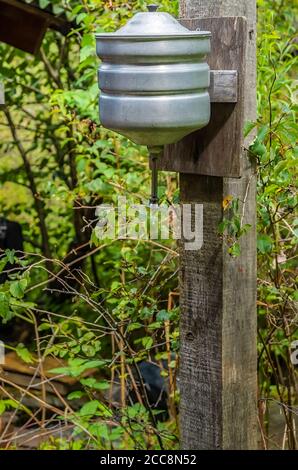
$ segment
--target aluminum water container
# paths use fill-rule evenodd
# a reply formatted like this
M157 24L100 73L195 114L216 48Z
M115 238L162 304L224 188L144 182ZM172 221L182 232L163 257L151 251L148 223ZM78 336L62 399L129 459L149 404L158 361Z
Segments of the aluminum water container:
M177 142L190 133L207 125L210 119L210 100L208 91L210 75L206 57L210 51L210 33L203 31L189 31L169 14L157 11L157 6L151 5L148 12L138 13L123 27L114 33L96 34L97 54L101 61L99 72L100 101L99 105L101 122L103 126L127 137L138 144L154 147Z

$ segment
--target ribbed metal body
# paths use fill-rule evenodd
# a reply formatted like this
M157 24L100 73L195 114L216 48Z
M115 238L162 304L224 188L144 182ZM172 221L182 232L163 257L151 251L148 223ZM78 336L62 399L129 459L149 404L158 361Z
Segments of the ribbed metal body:
M208 124L210 117L210 101L208 92L209 82L209 68L205 59L210 50L210 33L197 31L191 32L181 26L176 20L166 13L139 13L123 28L116 33L96 35L97 43L97 54L102 61L99 71L100 103L100 116L103 126L124 135L139 144L150 146L159 146L176 142L188 134Z

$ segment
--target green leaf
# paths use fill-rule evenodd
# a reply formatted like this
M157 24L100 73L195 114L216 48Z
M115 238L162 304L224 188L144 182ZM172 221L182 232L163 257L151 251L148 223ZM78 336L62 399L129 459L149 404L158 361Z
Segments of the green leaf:
M266 153L266 146L262 143L260 141L258 136L250 147L250 150L253 155L259 156L261 157L265 155Z
M6 257L8 262L11 264L13 264L15 261L15 250L6 249L5 252Z
M81 20L82 21L88 16L87 13L83 12L81 13L79 13L76 17L76 23L79 24L80 24Z
M252 224L245 224L241 227L239 235L241 236L249 232L252 226L250 225Z
M84 379L81 379L80 382L83 385L96 390L105 390L109 389L110 386L108 382L106 381L98 381L94 378L88 378Z
M259 234L257 240L257 245L258 251L262 253L263 254L270 253L272 250L273 245L273 241L271 237L269 235L263 234Z
M23 278L23 279L11 282L10 287L10 292L13 297L20 299L24 296L25 291L28 282L26 278Z
M68 394L67 398L70 400L79 399L83 397L85 395L84 392L80 391L74 391L69 394Z
M16 348L16 352L19 357L26 363L33 363L34 361L32 355L28 349L21 343L19 343Z
M230 222L228 219L227 219L223 220L223 221L219 223L218 228L218 232L221 234L223 234L227 228L229 226Z
M5 408L10 407L14 409L23 408L21 409L25 409L27 408L16 400L12 399L6 399L5 402Z
M153 340L152 337L150 337L146 336L148 337L143 337L142 340L142 344L145 349L149 349L151 348L153 344Z
M110 440L109 435L109 429L106 423L94 423L89 426L89 431L95 436L99 439L104 439L107 441L109 441Z
M0 416L4 413L6 409L5 402L4 400L0 400Z
M263 143L267 135L269 130L269 126L267 124L265 125L260 127L258 131L258 135L257 137L258 141Z
M94 416L98 409L99 405L99 401L97 400L93 400L83 405L79 412L80 416L84 416L84 417L88 416L90 417Z
M40 7L43 9L47 7L50 3L50 0L39 0Z
M5 323L10 320L13 316L13 314L10 310L9 305L9 298L6 293L2 292L0 292L0 317L2 318L3 322L4 323Z
M82 47L88 46L92 46L95 50L95 39L94 34L84 34L81 43Z
M88 344L86 343L82 345L82 352L88 357L94 357L96 353L97 352L95 346L94 348L93 344Z
M64 375L74 377L79 377L85 371L89 369L102 367L107 362L100 360L87 361L77 358L76 358L74 359L69 360L69 365L65 367L51 369L49 372L53 374Z
M140 313L141 319L148 319L152 317L154 313L154 309L146 307L144 307L141 311L141 315Z
M136 322L129 324L127 330L128 331L130 332L141 328L144 326L140 323Z
M168 321L170 319L170 315L168 311L166 310L160 310L157 315L156 318L159 322L166 321Z
M41 323L38 328L38 331L44 331L52 328L52 325L49 323L43 322L45 323Z
M162 323L157 321L157 322L150 323L148 326L148 329L151 330L155 330L161 328L162 324Z
M95 49L94 45L87 45L83 47L82 47L80 51L80 62L84 61L87 58L91 56L95 56Z
M22 301L11 298L10 301L10 305L14 307L19 307L27 309L33 308L37 305L35 303L31 302Z
M256 122L252 121L249 121L245 124L244 129L244 136L247 137L252 130L256 127Z
M240 256L241 252L240 246L239 243L235 243L228 249L229 253L232 257L236 257Z

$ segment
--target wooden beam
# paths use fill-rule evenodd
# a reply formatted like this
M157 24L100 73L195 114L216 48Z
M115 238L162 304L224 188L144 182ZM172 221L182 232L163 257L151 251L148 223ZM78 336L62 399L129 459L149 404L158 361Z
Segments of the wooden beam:
M10 4L3 0L0 0L1 13L0 18L0 41L4 42L14 47L33 54L36 54L39 48L47 28L47 20L39 15L38 10L31 12L27 11L12 4Z
M37 6L38 2L36 3L26 3L25 1L13 0L1 0L0 5L2 10L2 6L1 4L5 4L10 5L29 14L38 15L41 19L46 21L49 27L55 29L59 31L66 36L70 30L72 25L71 24L64 15L60 16L54 14L49 11L50 4L47 8L43 9Z
M209 91L211 103L237 103L238 99L238 74L237 70L210 70L210 86Z
M56 30L65 35L70 31L72 24L67 21L66 17L57 17L48 11L45 11L35 5L25 3L15 0L0 0L0 41L4 42L12 46L35 55L39 49L47 28L51 28Z
M173 145L166 147L164 153L159 158L157 162L158 169L168 171L215 176L241 177L243 169L243 161L242 156L244 140L243 132L244 124L244 101L246 66L246 51L247 23L244 17L212 17L207 18L181 19L182 24L192 30L198 29L212 32L211 52L207 60L213 72L211 78L211 119L207 126L189 135L184 139ZM236 70L238 78L235 89L231 72L222 73L225 69L230 70Z
M180 378L181 403L180 407L181 445L183 449L257 449L257 364L256 293L256 187L255 170L247 154L243 149L243 173L241 179L189 174L180 174L181 203L204 204L203 248L189 252L183 242L181 248L180 287L181 295L181 318L180 335L181 339ZM188 19L208 17L245 16L248 24L246 37L246 69L244 85L243 105L245 121L256 119L256 0L251 0L180 0L180 12L182 17ZM240 238L241 255L234 258L229 255L225 240L219 234L218 227L224 216L223 201L227 195L239 200L242 223L251 225L249 232ZM228 144L218 141L217 145L223 154L228 150ZM230 145L234 144L233 135L229 135Z

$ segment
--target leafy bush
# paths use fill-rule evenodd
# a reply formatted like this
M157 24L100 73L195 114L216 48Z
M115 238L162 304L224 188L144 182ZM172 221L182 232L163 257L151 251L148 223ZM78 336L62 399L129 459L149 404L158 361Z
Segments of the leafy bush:
M297 158L298 154L297 139L297 41L297 24L297 8L289 1L270 2L259 0L258 79L258 136L250 148L258 163L258 292L259 340L260 395L264 400L260 403L261 423L265 411L263 433L268 435L268 406L263 406L270 400L275 400L281 404L280 409L284 416L287 445L291 448L296 448L296 443L293 405L297 404L297 373L291 361L291 345L297 338L297 301L298 297L297 286Z

